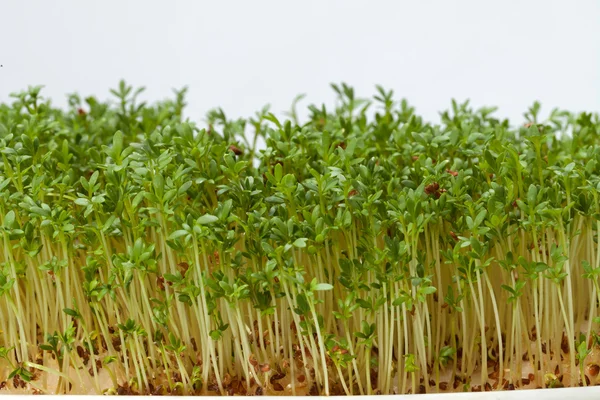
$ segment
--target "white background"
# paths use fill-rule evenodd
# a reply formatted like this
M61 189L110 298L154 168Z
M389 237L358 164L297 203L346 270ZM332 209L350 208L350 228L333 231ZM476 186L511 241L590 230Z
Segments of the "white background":
M45 85L44 94L63 107L66 103L66 94L74 91L106 99L122 77L135 86L146 86L145 99L155 100L170 96L171 89L189 85L187 116L199 121L211 107L223 106L228 116L250 116L268 102L276 113L287 110L293 98L301 92L308 95L304 103L333 103L329 83L344 81L355 87L359 95L373 95L375 84L381 84L408 100L427 118L437 120L438 111L449 107L450 99L471 99L473 105L499 105L499 114L520 121L525 110L535 100L540 100L546 113L552 107L592 111L600 111L600 0L545 1L324 1L119 1L33 1L1 0L0 7L0 101L9 101L9 94L36 83Z

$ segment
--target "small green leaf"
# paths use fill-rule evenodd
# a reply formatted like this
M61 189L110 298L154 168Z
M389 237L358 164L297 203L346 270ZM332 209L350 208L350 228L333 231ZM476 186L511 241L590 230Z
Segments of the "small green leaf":
M293 243L294 246L300 248L304 248L306 247L306 243L307 239L305 238L298 238L300 239L296 239Z
M205 214L197 219L197 223L201 225L206 225L211 224L217 221L218 221L218 217L209 214Z
M326 283L318 283L312 288L316 291L325 291L333 289L333 285Z

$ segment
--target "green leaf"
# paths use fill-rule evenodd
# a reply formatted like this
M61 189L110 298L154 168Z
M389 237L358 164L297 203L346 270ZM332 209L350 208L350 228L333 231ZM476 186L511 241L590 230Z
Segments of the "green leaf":
M13 225L15 221L15 212L12 210L10 210L6 215L4 219L4 227L9 228L11 228Z
M209 214L205 214L197 219L197 223L201 225L208 225L218 221L218 217Z
M188 234L188 231L184 230L178 230L174 232L169 236L169 240L173 240L186 235Z
M86 198L78 198L73 202L76 204L84 207L90 204L90 201Z
M305 238L299 238L294 241L293 244L295 247L302 248L306 247L306 243L307 239Z
M331 290L333 289L333 285L326 283L317 283L313 288L313 290L318 291L324 291Z

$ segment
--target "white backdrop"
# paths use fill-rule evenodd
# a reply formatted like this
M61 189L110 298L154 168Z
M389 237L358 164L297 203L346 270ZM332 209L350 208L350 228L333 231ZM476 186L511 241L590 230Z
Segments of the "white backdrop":
M32 84L45 84L43 93L59 105L66 105L65 94L75 91L108 99L108 89L115 87L120 77L137 86L147 86L145 98L152 100L169 96L172 88L190 86L187 115L196 120L201 120L208 109L221 105L229 116L249 116L268 102L274 112L287 111L293 97L302 92L308 95L304 102L331 103L334 97L328 83L344 81L355 87L359 95L371 95L376 83L394 89L398 97L406 97L424 116L437 120L437 112L449 106L451 98L470 99L474 105L499 105L499 115L520 120L523 112L536 99L541 101L546 112L552 107L594 111L600 110L600 0L557 1L538 0L464 1L148 1L105 0L101 1L35 1L1 0L0 9L0 101L7 101L9 93L23 89Z

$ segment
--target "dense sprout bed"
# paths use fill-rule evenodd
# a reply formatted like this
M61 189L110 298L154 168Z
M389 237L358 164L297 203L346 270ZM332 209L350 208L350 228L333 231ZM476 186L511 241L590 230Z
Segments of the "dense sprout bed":
M177 92L174 99L149 106L136 100L139 92L121 82L113 103L71 95L67 111L53 108L36 87L15 96L14 103L0 105L0 232L0 382L3 390L65 393L218 394L360 394L487 390L596 384L600 263L599 230L600 121L597 115L556 111L540 120L538 104L527 111L524 122L514 126L493 116L493 109L474 110L454 101L437 126L423 121L405 101L397 102L382 88L372 100L358 99L347 85L333 86L339 96L336 108L309 106L307 123L298 122L295 106L285 123L264 110L248 120L229 120L221 110L210 112L205 128L182 119L185 91Z

